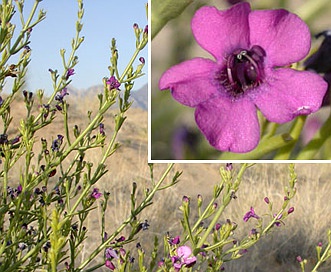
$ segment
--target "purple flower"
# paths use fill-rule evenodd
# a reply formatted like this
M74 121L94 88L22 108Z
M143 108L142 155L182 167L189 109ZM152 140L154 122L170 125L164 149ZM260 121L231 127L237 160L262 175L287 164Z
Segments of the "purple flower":
M17 136L10 141L10 142L12 145L18 143L20 140L20 138L21 137Z
M196 262L197 258L195 256L191 256L192 252L191 248L187 246L180 246L177 250L177 255L174 256L173 255L171 259L174 267L178 272L180 270L182 266L188 267L188 268L193 266Z
M199 141L199 136L196 132L189 128L185 126L181 126L177 128L174 131L172 139L172 148L174 159L179 160L183 159L183 158L189 154L196 154L197 152L197 148L196 148Z
M115 239L117 243L118 242L121 242L125 241L125 237L123 236L118 237L120 238Z
M117 253L116 250L113 249L109 247L110 248L106 248L105 253L106 260L107 259L117 259L119 258Z
M232 171L233 170L233 166L232 163L227 163L226 166L226 170L228 171Z
M186 203L190 203L190 198L187 196L183 196L182 201L182 202Z
M145 64L145 60L144 57L140 57L139 60L142 64Z
M60 147L63 141L64 136L63 136L59 134L58 136L57 134L57 139L53 140L52 145L51 147L52 151L59 151L60 149Z
M115 270L116 267L115 266L110 260L106 260L105 262L105 266L111 270L113 270L111 271Z
M160 260L158 263L158 267L162 267L164 264L164 259Z
M115 77L116 76L111 76L106 82L106 83L108 86L109 90L116 89L118 89L120 86L121 85Z
M22 186L20 183L17 188L17 194L19 195L22 191Z
M251 228L250 235L256 236L258 233L258 232L254 227L252 230Z
M67 70L66 77L67 81L68 80L70 76L74 75L75 73L74 74L74 69L70 68Z
M258 219L260 218L255 212L253 207L251 207L249 211L244 215L243 219L246 223L250 218L254 218Z
M67 95L69 95L68 90L67 92L67 88L63 88L55 97L55 100L62 102L63 102L63 98Z
M290 214L294 212L294 207L290 207L288 210L288 214Z
M301 256L297 256L296 259L300 264L302 261L303 261Z
M177 237L171 238L169 240L169 244L172 245L178 245L180 242L180 236L175 236Z
M4 144L8 143L8 135L6 134L0 134L0 144Z
M192 20L192 31L199 45L214 57L215 61L204 58L196 58L184 62L172 67L163 74L159 82L159 88L163 90L170 89L174 99L183 104L195 108L195 119L199 128L212 146L218 150L236 152L248 152L257 146L260 136L260 131L257 113L257 107L270 122L285 123L290 121L299 115L306 115L316 111L320 108L327 86L324 80L317 74L306 71L297 71L290 68L291 63L297 62L306 56L310 48L310 33L306 24L297 16L285 10L263 10L251 11L249 3L240 3L224 11L220 11L213 7L206 6L199 9Z
M247 253L249 251L246 249L240 249L238 253L239 255L243 255Z
M104 128L104 124L102 123L100 123L99 126L99 133L104 136L105 134Z
M137 231L138 232L141 230L145 231L148 230L148 229L150 225L148 224L148 220L145 220L145 222L139 224Z
M94 188L91 194L91 196L92 198L97 199L101 197L102 193L100 193L98 188Z

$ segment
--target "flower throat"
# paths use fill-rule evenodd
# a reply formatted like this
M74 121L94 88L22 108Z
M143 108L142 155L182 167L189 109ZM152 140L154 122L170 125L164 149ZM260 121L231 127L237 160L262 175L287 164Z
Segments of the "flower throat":
M221 83L225 88L228 93L235 97L244 93L247 90L259 86L263 80L264 76L263 65L264 57L266 56L265 52L261 46L255 45L249 50L242 49L240 48L235 50L232 54L228 56L225 67L220 73L218 77Z

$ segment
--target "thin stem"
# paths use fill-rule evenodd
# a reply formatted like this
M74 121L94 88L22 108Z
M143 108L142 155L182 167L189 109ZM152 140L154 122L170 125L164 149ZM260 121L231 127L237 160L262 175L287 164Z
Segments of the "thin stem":
M71 145L70 135L69 131L68 120L68 110L67 103L64 103L64 125L66 137L68 144Z
M293 140L291 143L285 146L278 150L278 151L274 158L276 160L286 160L290 159L291 154L295 146L295 145L299 138L305 123L307 116L298 116L294 122L290 131L289 134Z
M126 75L133 64L133 63L137 57L139 53L142 50L138 48L137 48L134 53L132 57L126 67L121 76L118 80L120 83L124 83L123 82L125 75Z
M174 165L174 163L170 163L172 164L169 164L166 170L163 174L162 176L156 184L153 189L143 201L131 214L126 220L124 220L122 224L110 237L94 250L88 258L88 259L83 262L78 268L78 271L82 269L92 261L102 250L106 248L113 239L130 223L137 213L138 214L142 210L150 203L153 198L155 194L161 186L165 179L168 175Z
M323 263L324 263L327 258L327 257L330 253L331 244L329 242L327 246L325 249L323 254L319 260L316 264L312 271L313 272L317 272L317 270L322 264Z
M200 249L207 239L207 238L212 231L217 222L222 214L224 210L228 204L225 205L224 202L220 208L219 208L208 227L203 236L199 241L196 247L196 248ZM237 176L235 183L237 184L237 188L239 188L239 185L242 177L245 171L250 165L251 164L244 163L241 168ZM231 190L230 191L225 198L230 197L233 193Z

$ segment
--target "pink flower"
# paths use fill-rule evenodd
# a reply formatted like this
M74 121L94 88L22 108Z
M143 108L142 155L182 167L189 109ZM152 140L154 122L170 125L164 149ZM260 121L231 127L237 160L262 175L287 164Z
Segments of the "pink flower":
M105 266L111 270L114 271L116 267L115 266L110 260L106 260L105 262Z
M100 193L98 188L94 188L91 194L91 197L95 199L97 199L101 197L102 195L102 193Z
M182 266L188 267L192 267L196 262L197 258L195 256L191 256L192 252L191 248L187 246L179 246L177 250L177 255L172 257L171 259L173 264L176 271L178 271L180 270Z
M263 10L251 11L249 3L240 3L224 11L218 10L214 7L206 6L199 9L194 16L191 24L193 33L199 45L213 56L216 61L204 58L196 58L184 62L172 67L163 74L159 82L160 90L170 89L174 98L182 104L195 108L195 119L199 128L212 146L219 150L235 152L248 152L256 147L260 138L260 131L257 113L257 107L270 122L285 123L290 121L299 115L306 115L316 111L320 108L327 85L319 75L306 71L297 71L290 68L291 63L298 62L308 54L310 47L310 33L306 24L297 16L285 10Z
M106 85L107 83L109 89L111 90L112 89L119 89L120 85L121 85L117 79L116 80L115 76L111 76L106 82Z

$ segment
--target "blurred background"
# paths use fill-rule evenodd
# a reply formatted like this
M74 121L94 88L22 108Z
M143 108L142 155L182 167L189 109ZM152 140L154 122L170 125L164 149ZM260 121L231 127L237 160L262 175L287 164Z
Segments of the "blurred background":
M219 9L227 9L232 3L240 1L207 0L209 1L196 0L185 9L181 15L170 21L156 36L152 41L151 48L151 65L152 67L151 80L151 160L184 160L198 159L199 160L216 159L220 156L221 152L212 148L202 134L198 129L194 119L194 109L182 105L173 99L169 91L160 91L158 88L158 82L163 72L172 66L186 60L196 57L203 57L212 58L209 54L198 46L193 37L190 26L191 20L196 10L203 5L211 5L215 6ZM312 37L312 52L316 50L323 40L322 38L316 40L313 36L318 33L331 28L331 1L321 0L302 0L298 1L280 0L254 0L246 2L250 2L252 9L271 9L284 8L299 15L308 25L311 31ZM306 126L303 141L307 141L313 134L323 121L323 113L320 112L309 117Z

